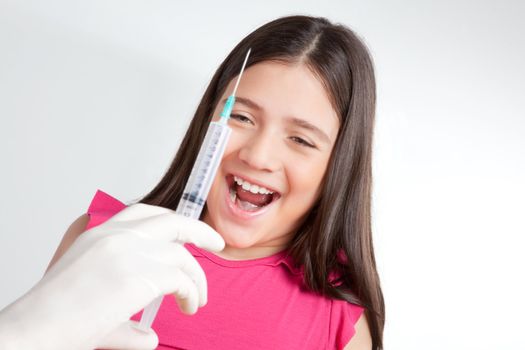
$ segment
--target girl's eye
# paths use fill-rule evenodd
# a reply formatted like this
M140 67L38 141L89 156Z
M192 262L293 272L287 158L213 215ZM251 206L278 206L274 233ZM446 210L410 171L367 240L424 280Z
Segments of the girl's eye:
M303 146L312 148L316 148L315 145L312 144L299 137L294 136L290 138L295 142Z
M245 122L251 123L253 124L250 118L247 117L242 115L236 114L231 114L230 117L231 118L239 121L243 123L247 123Z

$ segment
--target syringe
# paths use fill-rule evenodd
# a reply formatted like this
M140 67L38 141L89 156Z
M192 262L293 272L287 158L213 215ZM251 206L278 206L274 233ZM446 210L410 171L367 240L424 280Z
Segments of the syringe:
M228 98L222 111L218 122L211 122L204 139L189 178L177 207L176 213L190 218L199 219L201 213L226 147L231 131L227 124L229 118L235 102L235 96L239 83L251 50L250 48L247 53L233 91ZM155 318L164 296L159 296L144 309L140 322L139 328L146 330L150 328Z

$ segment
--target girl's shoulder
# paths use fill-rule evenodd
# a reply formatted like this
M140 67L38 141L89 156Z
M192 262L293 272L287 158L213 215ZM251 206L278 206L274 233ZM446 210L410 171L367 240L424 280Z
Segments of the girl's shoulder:
M102 190L98 189L90 203L86 214L89 216L89 221L86 227L86 230L101 224L125 208L126 208L126 204L108 194Z

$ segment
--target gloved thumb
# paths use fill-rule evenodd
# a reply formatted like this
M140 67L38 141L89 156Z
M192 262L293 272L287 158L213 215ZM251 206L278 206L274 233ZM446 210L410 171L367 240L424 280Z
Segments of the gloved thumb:
M138 329L138 322L130 320L124 323L123 323L110 333L103 339L97 347L98 349L115 350L154 350L158 345L158 335L151 329L146 331Z

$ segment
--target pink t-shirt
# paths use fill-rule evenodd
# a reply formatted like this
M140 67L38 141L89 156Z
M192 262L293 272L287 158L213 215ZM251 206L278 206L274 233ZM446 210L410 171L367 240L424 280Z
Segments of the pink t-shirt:
M201 265L206 275L208 284L208 303L192 316L185 315L180 312L172 295L165 296L156 318L152 326L160 338L158 349L244 349L299 349L303 350L342 349L355 333L354 326L363 311L362 307L340 300L331 299L314 293L306 289L302 283L302 272L294 266L291 259L285 251L263 258L231 262L191 244L184 245ZM98 189L87 211L90 217L87 229L102 223L118 212L126 207L126 205ZM131 318L139 321L141 312Z

